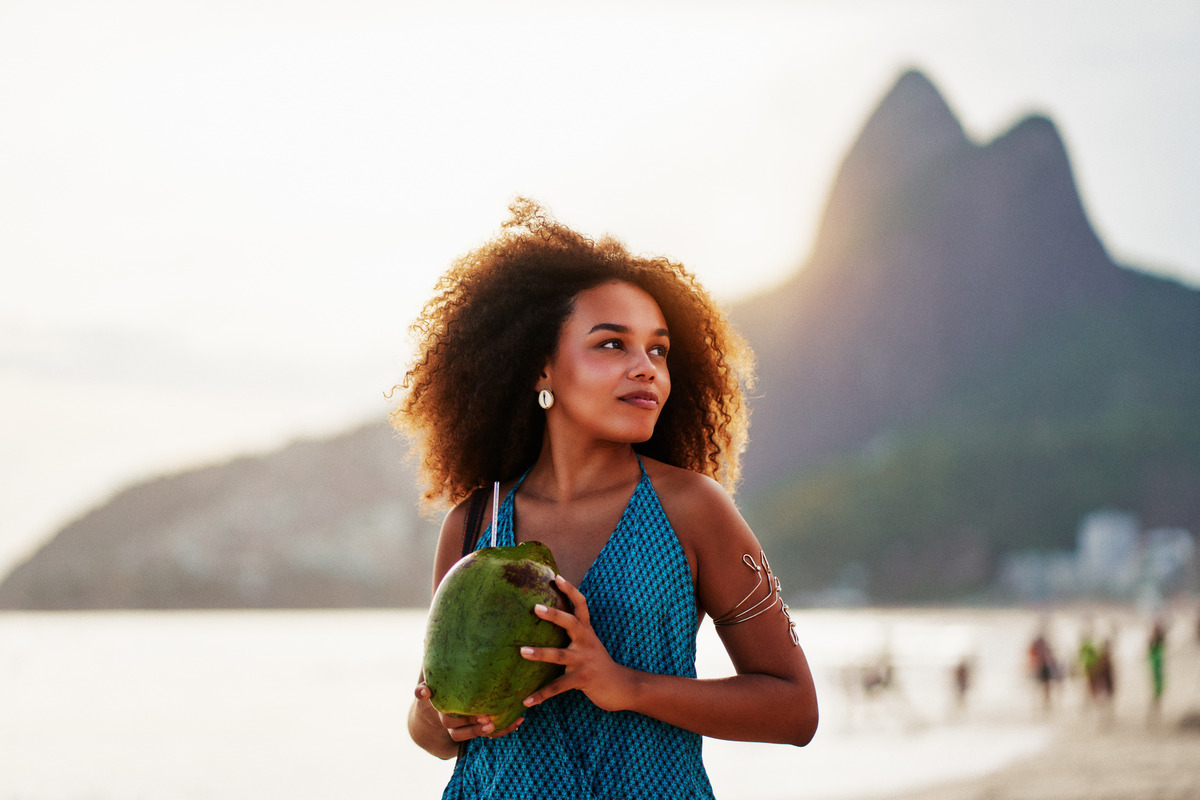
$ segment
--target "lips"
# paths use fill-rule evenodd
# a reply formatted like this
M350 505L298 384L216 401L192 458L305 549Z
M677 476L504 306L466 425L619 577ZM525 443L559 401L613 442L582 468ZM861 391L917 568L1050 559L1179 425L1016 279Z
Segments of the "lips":
M647 391L631 393L620 397L621 401L638 408L649 409L657 409L659 405L659 400L656 393Z

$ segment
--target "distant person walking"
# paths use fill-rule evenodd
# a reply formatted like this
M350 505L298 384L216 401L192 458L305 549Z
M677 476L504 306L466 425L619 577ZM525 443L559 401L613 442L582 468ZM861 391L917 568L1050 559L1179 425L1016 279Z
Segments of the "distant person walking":
M1088 687L1092 702L1100 713L1100 722L1106 725L1111 722L1114 710L1115 678L1111 638L1105 638L1098 648L1094 648L1095 654L1088 677Z
M1111 702L1115 692L1115 680L1112 653L1112 639L1105 639L1100 648L1095 668L1093 690L1103 702Z
M1031 672L1041 691L1044 711L1049 712L1052 707L1053 685L1059 675L1059 668L1052 650L1044 634L1040 632L1030 645L1029 656Z
M965 712L967 704L967 696L970 690L972 679L972 659L968 656L963 656L955 665L953 669L953 681L955 705L959 713Z
M1081 642L1078 654L1078 663L1082 673L1088 698L1094 702L1096 696L1097 678L1097 671L1100 655L1099 650L1090 634L1085 634Z
M1151 711L1152 717L1157 718L1160 713L1162 696L1165 688L1165 640L1166 632L1164 623L1160 620L1154 623L1148 645L1148 658L1150 667L1152 686L1152 696Z

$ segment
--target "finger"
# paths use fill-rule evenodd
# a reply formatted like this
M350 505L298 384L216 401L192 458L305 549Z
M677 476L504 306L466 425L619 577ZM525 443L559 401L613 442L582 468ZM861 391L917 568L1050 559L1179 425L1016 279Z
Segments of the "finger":
M586 599L582 593L564 577L560 574L555 577L556 584L559 588L567 597L571 602L574 607L574 615L586 624L588 624L590 619Z
M571 657L568 650L556 648L537 648L529 646L524 646L519 649L521 654L526 660L565 665L568 663Z
M533 707L543 702L548 699L564 692L574 687L570 683L568 678L564 676L553 681L535 692L523 700L523 704L527 707Z
M520 717L503 730L496 731L494 721L490 716L483 715L470 719L452 716L451 725L446 728L452 740L457 742L466 741L473 738L481 737L496 738L507 735L512 732L524 722L524 716Z
M491 717L487 715L479 715L471 717L450 713L442 712L438 712L441 724L448 730L469 727L480 727L493 721Z
M495 729L494 723L488 717L482 717L472 720L460 717L451 717L447 720L447 715L443 715L443 722L452 740L458 742L464 741L474 738L491 734Z
M474 720L457 715L439 712L439 718L442 726L449 730L476 725L482 724L479 719Z
M498 738L506 735L512 732L524 722L524 716L520 717L514 722L503 730L492 734L490 738Z
M574 638L584 625L585 621L580 619L574 614L558 609L551 608L542 604L535 604L534 609L535 614L540 618L552 623L565 630Z

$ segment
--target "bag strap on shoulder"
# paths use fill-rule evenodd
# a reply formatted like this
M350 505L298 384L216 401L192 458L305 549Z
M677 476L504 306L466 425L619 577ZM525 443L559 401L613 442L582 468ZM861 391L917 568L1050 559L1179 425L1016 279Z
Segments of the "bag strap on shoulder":
M464 531L462 553L464 557L473 550L481 532L482 523L487 504L488 486L477 488L468 499L467 513L464 525Z

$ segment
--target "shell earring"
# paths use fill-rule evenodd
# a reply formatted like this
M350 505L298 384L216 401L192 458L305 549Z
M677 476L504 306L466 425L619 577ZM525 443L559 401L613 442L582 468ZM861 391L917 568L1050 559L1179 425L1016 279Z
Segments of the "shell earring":
M538 395L538 404L542 409L547 410L553 406L555 401L555 397L552 391L548 389L542 389Z

